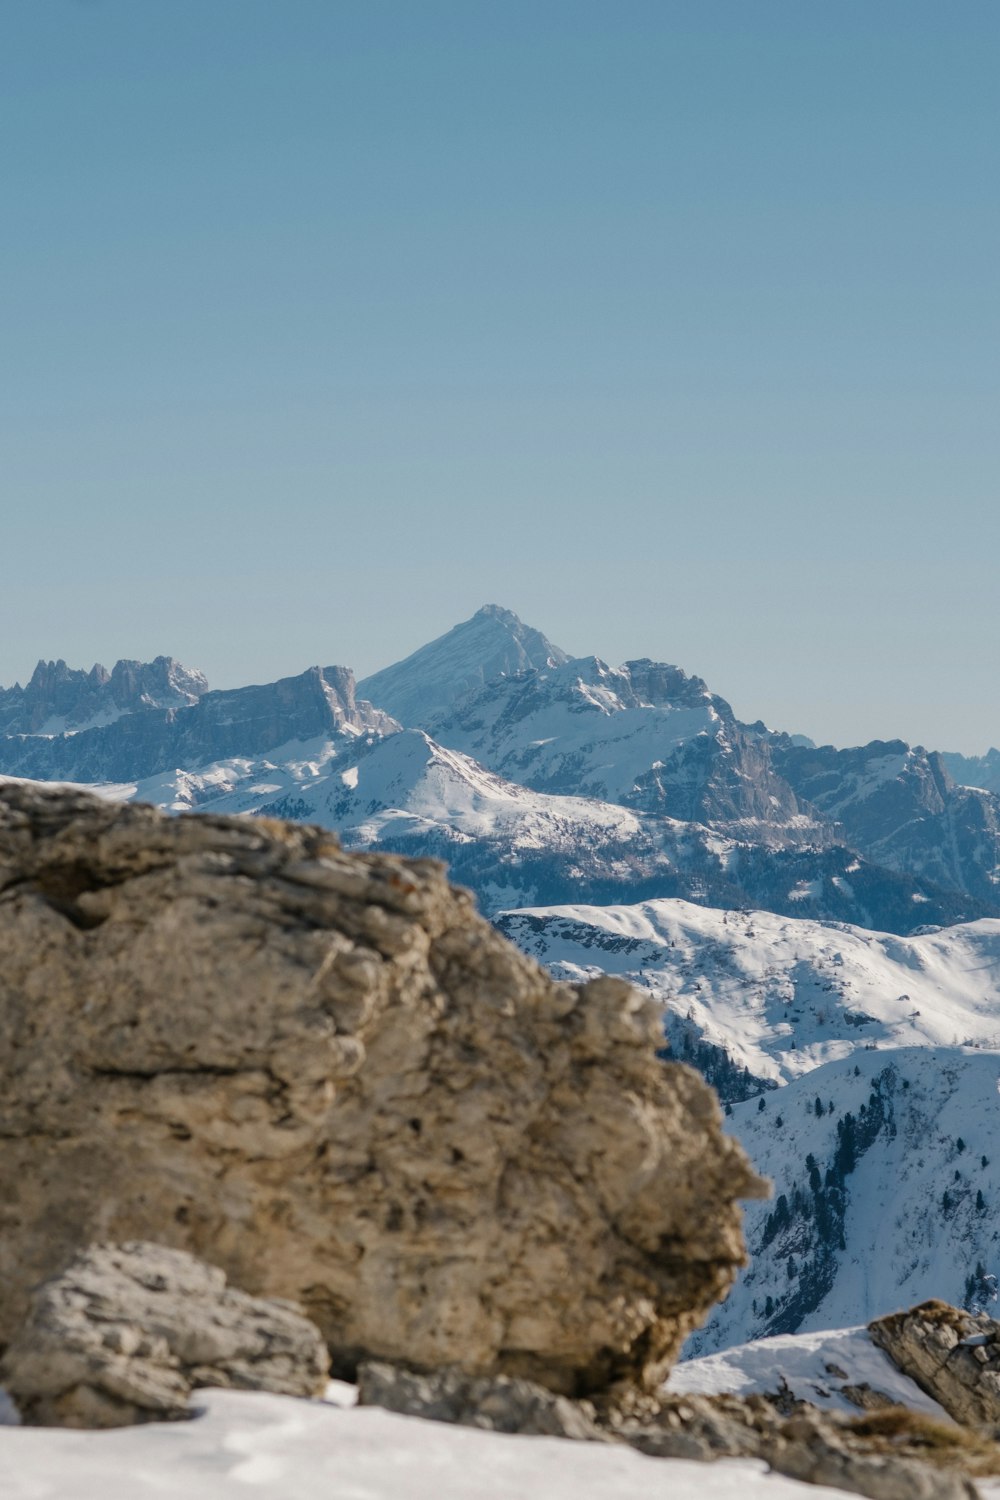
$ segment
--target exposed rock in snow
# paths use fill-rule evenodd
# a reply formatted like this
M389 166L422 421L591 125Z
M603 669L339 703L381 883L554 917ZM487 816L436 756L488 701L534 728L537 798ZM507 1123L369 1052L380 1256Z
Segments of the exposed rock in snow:
M982 756L966 756L953 752L942 752L941 759L954 781L962 786L980 788L1000 795L1000 750L993 746Z
M841 828L847 841L879 865L921 876L939 886L965 892L988 901L995 901L1000 887L1000 799L990 791L954 784L942 755L896 740L843 750L794 746L781 735L772 738L775 767L800 797L809 801L824 817Z
M248 1291L300 1300L331 1343L341 1371L365 1356L527 1376L557 1389L585 1391L624 1377L655 1383L743 1261L738 1198L762 1190L737 1144L721 1133L717 1102L694 1071L658 1061L659 1009L618 979L560 986L495 932L432 863L343 853L320 829L260 820L166 817L146 807L117 807L77 792L13 784L0 789L0 1195L7 1217L0 1247L0 1337L10 1338L26 1308L27 1288L95 1237L157 1239L206 1256Z
M674 1396L714 1395L759 1396L809 1403L822 1410L848 1415L858 1412L862 1390L878 1394L889 1404L902 1406L944 1422L949 1415L888 1357L874 1342L867 1328L860 1326L769 1337L734 1346L715 1354L683 1360L672 1369L664 1390Z
M612 668L594 656L543 666L513 677L496 678L450 705L429 722L429 729L440 742L471 755L494 771L543 792L589 796L683 820L708 823L775 843L831 841L770 767L768 743L759 735L743 732L727 703L677 667L643 660Z
M984 1314L972 1315L936 1299L900 1313L877 1318L868 1326L872 1341L888 1354L896 1366L936 1400L956 1421L966 1424L989 1424L995 1429L1000 1420L1000 1324Z
M628 1395L599 1408L553 1395L529 1383L501 1378L472 1380L452 1371L423 1375L381 1365L362 1367L361 1402L434 1420L508 1432L552 1434L591 1441L622 1442L661 1460L694 1459L705 1463L727 1458L766 1459L773 1471L880 1500L973 1500L977 1493L969 1474L995 1474L1000 1463L995 1445L951 1423L883 1401L881 1409L848 1415L795 1400L787 1384L776 1377L776 1389L767 1395L697 1394Z
M434 1372L416 1372L380 1362L365 1362L358 1371L358 1400L360 1405L377 1406L406 1415L501 1432L563 1437L578 1440L602 1440L606 1436L597 1425L595 1409L589 1402L572 1400L526 1380L500 1376L489 1378L470 1377L453 1368Z
M142 1421L184 1418L190 1415L188 1396L193 1387L207 1385L316 1397L324 1392L330 1358L317 1328L289 1303L255 1298L226 1285L225 1274L185 1253L153 1244L135 1243L94 1246L78 1255L67 1269L35 1291L28 1318L9 1345L0 1366L0 1379L17 1404L23 1420L32 1424L78 1427L114 1427Z
M0 1467L4 1475L4 1500L162 1500L164 1493L181 1492L186 1500L245 1500L250 1494L269 1500L409 1500L616 1500L645 1496L677 1500L843 1500L843 1491L811 1486L768 1472L762 1460L725 1460L711 1465L648 1458L622 1444L569 1443L558 1438L520 1437L419 1420L370 1407L345 1410L330 1404L232 1391L206 1391L196 1398L204 1414L191 1422L153 1424L107 1433L0 1428Z

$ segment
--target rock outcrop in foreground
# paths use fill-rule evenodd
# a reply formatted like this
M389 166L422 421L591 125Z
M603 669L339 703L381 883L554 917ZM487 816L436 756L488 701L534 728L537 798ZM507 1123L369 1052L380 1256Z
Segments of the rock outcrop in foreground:
M288 1302L255 1298L227 1285L222 1272L181 1251L135 1242L120 1246L94 1246L79 1254L63 1274L43 1284L34 1295L31 1313L0 1361L0 1379L27 1423L90 1428L120 1426L142 1421L182 1419L191 1415L187 1396L197 1386L224 1387L306 1397L322 1395L329 1366L329 1356L317 1329Z
M1000 1468L1000 1456L994 1439L896 1406L852 1417L791 1398L787 1390L768 1395L626 1396L623 1406L568 1400L526 1381L503 1378L470 1379L452 1370L418 1374L378 1363L362 1364L359 1374L359 1401L408 1415L497 1431L542 1434L593 1441L626 1443L652 1458L706 1461L750 1457L763 1460L778 1474L877 1500L979 1500L974 1476L994 1476Z
M658 1061L659 1012L620 981L601 979L580 988L555 983L497 934L433 862L344 854L329 834L302 825L220 818L168 818L144 806L118 808L73 790L9 783L0 792L0 1342L11 1339L28 1310L28 1289L93 1240L154 1240L199 1254L251 1293L296 1299L323 1331L339 1373L352 1373L361 1357L530 1378L560 1392L583 1394L622 1379L657 1383L688 1333L729 1286L744 1256L737 1199L762 1190L739 1147L722 1135L715 1097L691 1069Z
M938 1300L929 1300L908 1310L878 1318L868 1326L872 1341L886 1352L897 1367L943 1407L956 1422L970 1425L987 1424L1000 1429L1000 1324L984 1313L973 1314Z

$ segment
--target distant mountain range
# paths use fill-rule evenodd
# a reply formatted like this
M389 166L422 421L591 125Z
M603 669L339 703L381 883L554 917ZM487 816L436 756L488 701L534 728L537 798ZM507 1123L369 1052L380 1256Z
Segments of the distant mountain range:
M954 781L966 786L983 789L1000 794L1000 750L992 747L985 755L977 757L969 757L953 752L943 753L942 759L949 774Z
M39 664L27 686L0 690L0 774L101 785L110 796L142 798L167 807L280 815L323 822L354 847L394 847L448 859L455 877L475 888L486 910L569 901L632 901L676 895L731 909L746 905L900 932L1000 913L1000 794L971 787L951 775L949 758L895 741L842 751L738 721L727 701L678 667L642 659L613 668L596 657L573 658L508 610L488 605L447 634L357 685L347 667L319 667L274 683L212 693L204 677L168 657L76 672L63 662ZM981 761L985 779L1000 758L993 752Z

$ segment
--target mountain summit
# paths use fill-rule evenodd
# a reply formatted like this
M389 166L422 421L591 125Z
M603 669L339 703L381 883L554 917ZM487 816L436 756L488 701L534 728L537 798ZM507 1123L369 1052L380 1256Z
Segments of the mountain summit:
M499 677L560 664L568 660L567 654L511 611L490 603L477 610L476 614L399 662L373 674L358 684L358 694L410 727L424 728L431 718L467 692Z

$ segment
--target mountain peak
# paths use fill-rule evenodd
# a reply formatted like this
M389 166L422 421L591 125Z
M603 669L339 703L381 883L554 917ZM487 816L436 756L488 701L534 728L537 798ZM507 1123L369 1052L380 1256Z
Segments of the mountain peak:
M491 619L496 620L513 629L522 631L529 629L515 612L495 603L487 603L480 607L475 613L470 620L462 623L467 625L479 619Z
M467 692L493 679L568 661L567 654L511 611L495 604L485 604L474 615L402 660L359 682L358 693L406 725L421 728L439 712Z

